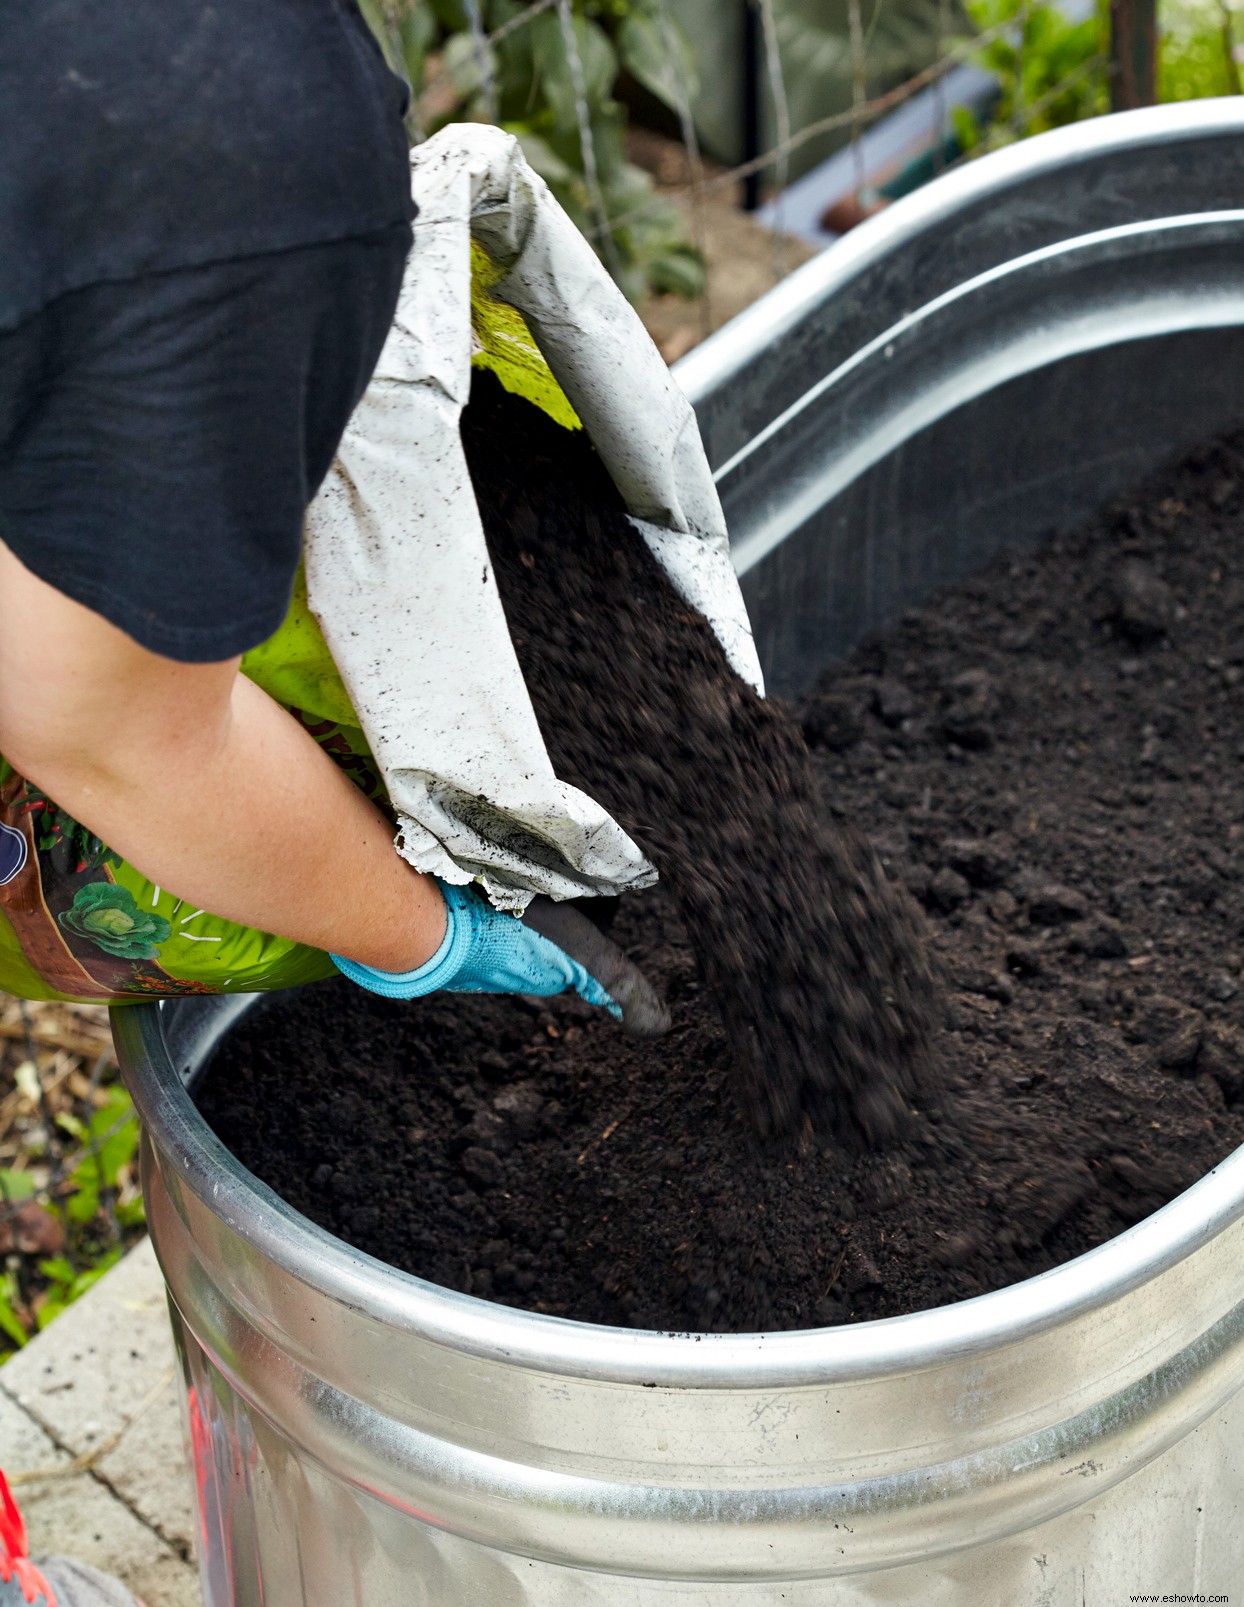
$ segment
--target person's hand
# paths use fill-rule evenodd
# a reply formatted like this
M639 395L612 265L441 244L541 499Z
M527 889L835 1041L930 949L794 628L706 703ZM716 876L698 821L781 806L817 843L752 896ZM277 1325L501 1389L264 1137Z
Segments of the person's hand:
M448 927L440 948L421 968L403 973L386 972L334 955L330 956L341 972L366 990L391 998L413 999L437 991L522 994L548 997L572 989L589 1003L603 1007L620 1021L623 1011L597 979L555 943L514 916L498 912L471 888L441 883L446 906Z

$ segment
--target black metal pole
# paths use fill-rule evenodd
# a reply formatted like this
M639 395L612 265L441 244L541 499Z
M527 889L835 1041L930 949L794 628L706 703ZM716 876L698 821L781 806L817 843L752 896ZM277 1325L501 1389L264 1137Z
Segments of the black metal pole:
M1156 0L1111 0L1110 86L1112 111L1121 111L1152 104L1156 99L1157 37Z
M763 74L764 70L761 19L755 0L739 0L742 7L742 63L743 161L748 162L760 155L763 148ZM762 198L762 174L756 171L743 179L743 204L746 211L754 211L760 206Z

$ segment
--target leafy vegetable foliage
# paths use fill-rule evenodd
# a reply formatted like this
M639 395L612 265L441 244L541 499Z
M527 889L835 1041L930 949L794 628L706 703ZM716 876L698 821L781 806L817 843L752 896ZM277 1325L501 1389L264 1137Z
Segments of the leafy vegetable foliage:
M65 1112L58 1117L58 1124L82 1145L82 1150L70 1173L66 1212L70 1222L86 1227L97 1218L109 1193L116 1190L121 1172L134 1160L139 1140L139 1127L128 1092L118 1084L107 1090L104 1102L93 1111L86 1121ZM113 1212L122 1228L139 1224L143 1221L141 1197L127 1206L113 1205Z
M158 954L158 946L169 938L172 929L167 919L155 913L141 910L129 889L110 883L91 883L76 892L71 908L59 916L60 925L88 940L105 952L120 958L154 960Z
M106 1251L87 1270L79 1271L63 1256L44 1259L39 1264L39 1269L48 1281L48 1288L38 1309L37 1320L40 1331L44 1328L69 1305L85 1293L114 1265L122 1258L121 1246L115 1246Z
M391 63L412 85L416 137L461 120L494 122L518 137L529 161L607 262L626 294L635 301L647 290L693 297L704 289L704 261L687 238L678 208L655 194L649 174L625 159L626 112L613 93L623 70L674 111L697 87L692 46L657 0L573 0L571 25L575 50L571 54L559 7L547 10L490 45L472 31L466 0L361 0ZM518 0L475 0L481 27L491 35L526 9ZM582 135L584 123L589 130L597 183L592 183ZM577 95L574 55L578 58L583 100Z
M1056 3L1026 4L1024 0L965 0L971 23L981 33L1001 26L1005 29L972 57L997 77L1000 93L988 119L982 123L966 106L953 110L955 133L964 152L996 148L1015 140L1103 113L1109 109L1106 57L1109 38L1109 7L1100 0L1094 15L1078 21L1070 20Z
M1158 91L1160 101L1178 101L1240 93L1244 64L1244 5L1218 4L1205 0L1190 4L1188 0L1170 0L1160 8L1159 25Z
M120 1260L124 1248L144 1222L143 1203L132 1176L141 1130L129 1096L122 1086L106 1087L85 1119L62 1110L55 1124L77 1145L55 1189L39 1188L31 1171L0 1167L0 1228L8 1231L9 1254L0 1260L0 1362L6 1350L23 1347L33 1330L41 1330ZM25 1231L36 1231L41 1222L51 1243L61 1248L32 1262L37 1276L31 1276L30 1258L13 1252L22 1249L21 1236L14 1236L14 1212L22 1209Z
M1078 22L1068 19L1056 4L1025 5L1023 0L965 0L971 22L981 32L1007 22L1013 25L973 58L997 76L1001 93L983 127L966 107L955 109L955 134L964 151L993 148L1012 140L1109 111L1109 5L1100 0L1094 15ZM1244 10L1225 0L1165 0L1159 7L1158 100L1166 102L1239 93L1244 51Z

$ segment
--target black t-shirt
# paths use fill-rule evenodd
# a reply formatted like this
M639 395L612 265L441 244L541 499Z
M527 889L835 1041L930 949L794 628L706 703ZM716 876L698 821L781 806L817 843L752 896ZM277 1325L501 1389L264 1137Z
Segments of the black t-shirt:
M381 351L400 287L413 213L404 127L405 87L390 71L351 0L0 0L0 537L31 571L158 653L189 661L223 660L262 641L281 622L300 556L302 518Z
M61 294L93 284L368 233L412 217L402 126L406 88L390 71L352 0L4 0L0 5L0 329L10 328Z

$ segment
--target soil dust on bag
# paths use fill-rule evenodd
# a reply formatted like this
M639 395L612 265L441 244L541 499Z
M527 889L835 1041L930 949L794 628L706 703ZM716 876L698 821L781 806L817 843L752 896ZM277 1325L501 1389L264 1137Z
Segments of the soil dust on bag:
M1244 893L1243 753L1244 441L1214 446L1078 534L997 562L835 666L797 710L814 757L816 791L802 782L800 750L771 711L786 793L849 846L848 822L863 828L893 883L923 903L949 996L926 1065L947 1067L945 1090L911 1079L898 1132L874 1151L826 1138L804 1072L792 1138L756 1142L753 1097L775 1125L789 1122L742 1069L712 997L722 981L686 927L726 919L675 856L695 848L658 839L673 784L657 765L611 782L609 757L644 732L650 701L620 705L609 678L633 631L652 652L640 543L603 496L590 448L547 438L491 387L474 398L463 427L507 610L556 769L609 807L665 873L662 886L623 901L613 933L668 996L675 1024L667 1039L639 1044L580 1002L442 996L401 1006L334 984L266 1005L226 1041L199 1099L222 1141L296 1208L358 1247L430 1280L506 1303L596 1322L670 1329L784 1329L897 1314L987 1291L1059 1264L1146 1216L1244 1142ZM681 754L753 720L734 689L684 707ZM621 565L635 598L605 625L600 592L576 593L558 543L574 509L592 586L614 584ZM741 974L749 936L744 913L731 907L726 973ZM586 638L601 666L568 691L562 666ZM763 985L777 991L801 935L773 928L780 958ZM835 1112L857 1139L872 1117L855 1090ZM559 600L554 631L526 611L540 589ZM896 943L903 950L918 929L894 894ZM915 971L907 1004L929 997L927 974ZM843 861L871 875L869 854L846 847ZM788 844L764 845L780 869ZM838 953L853 955L844 916Z

